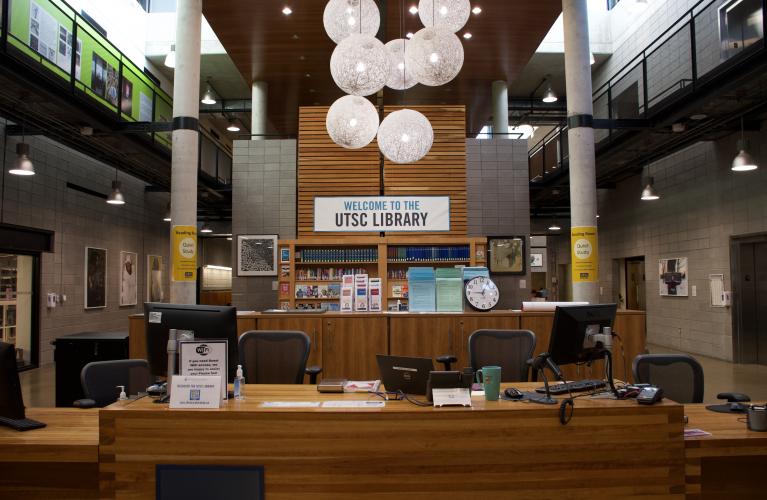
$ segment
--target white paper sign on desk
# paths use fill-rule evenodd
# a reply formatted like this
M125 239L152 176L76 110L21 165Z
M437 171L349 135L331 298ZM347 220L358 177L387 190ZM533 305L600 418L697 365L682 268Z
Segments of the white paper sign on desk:
M449 406L466 406L471 407L471 391L467 388L459 388L437 389L436 388L432 390L434 407Z
M220 390L222 399L227 399L227 389L228 341L225 339L205 340L198 339L193 341L185 341L179 342L179 374L185 376L217 376L221 378Z
M215 409L220 407L221 399L221 376L172 376L171 390L170 409Z

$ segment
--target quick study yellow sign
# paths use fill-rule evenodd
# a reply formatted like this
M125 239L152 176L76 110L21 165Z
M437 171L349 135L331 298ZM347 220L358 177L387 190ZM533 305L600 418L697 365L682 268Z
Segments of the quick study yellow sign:
M597 245L598 235L597 227L593 226L571 227L571 241L572 281L575 283L594 283L598 281L598 249Z
M172 272L171 274L173 281L182 282L196 281L197 259L197 230L196 226L173 226L172 231Z

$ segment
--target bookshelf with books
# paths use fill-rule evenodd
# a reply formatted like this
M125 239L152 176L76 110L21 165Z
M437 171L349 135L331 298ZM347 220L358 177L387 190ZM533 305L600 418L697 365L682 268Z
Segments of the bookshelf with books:
M337 310L339 303L338 297L342 276L349 275L367 274L369 278L381 278L384 310L390 310L399 307L406 311L408 298L407 269L412 266L446 267L465 266L486 266L487 240L483 237L416 236L352 237L315 237L292 240L280 240L279 309L322 309Z

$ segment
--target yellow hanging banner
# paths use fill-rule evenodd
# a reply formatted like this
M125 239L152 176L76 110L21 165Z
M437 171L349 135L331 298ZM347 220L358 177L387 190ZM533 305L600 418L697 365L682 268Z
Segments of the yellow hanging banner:
M196 226L173 226L171 235L172 241L172 280L178 282L183 282L196 281L197 259L197 230Z
M593 226L584 226L580 227L571 227L571 233L572 281L575 283L594 283L598 281L598 251L597 242L598 234L597 227Z

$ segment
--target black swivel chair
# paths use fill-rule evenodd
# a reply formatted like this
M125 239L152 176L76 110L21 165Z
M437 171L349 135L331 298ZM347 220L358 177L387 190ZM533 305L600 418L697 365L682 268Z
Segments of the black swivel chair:
M107 361L93 362L86 364L81 371L81 383L86 398L75 401L74 405L81 408L104 407L110 405L119 398L120 390L117 386L125 386L126 395L135 395L141 392L146 392L148 386L152 383L152 379L147 361L139 359L124 359Z
M497 330L482 329L474 331L469 338L469 356L472 369L476 371L485 366L501 366L501 382L524 382L528 381L529 366L526 361L532 357L536 346L536 338L534 332L527 330Z
M277 331L256 330L243 333L238 340L239 361L243 369L246 384L302 384L305 374L310 375L310 384L316 384L318 374L323 370L317 366L306 367L311 345L310 338L305 333L298 331Z
M638 356L634 359L632 369L635 382L652 384L662 388L665 397L681 404L696 403L702 403L704 396L704 375L702 367L697 360L691 356L684 354L644 354Z

